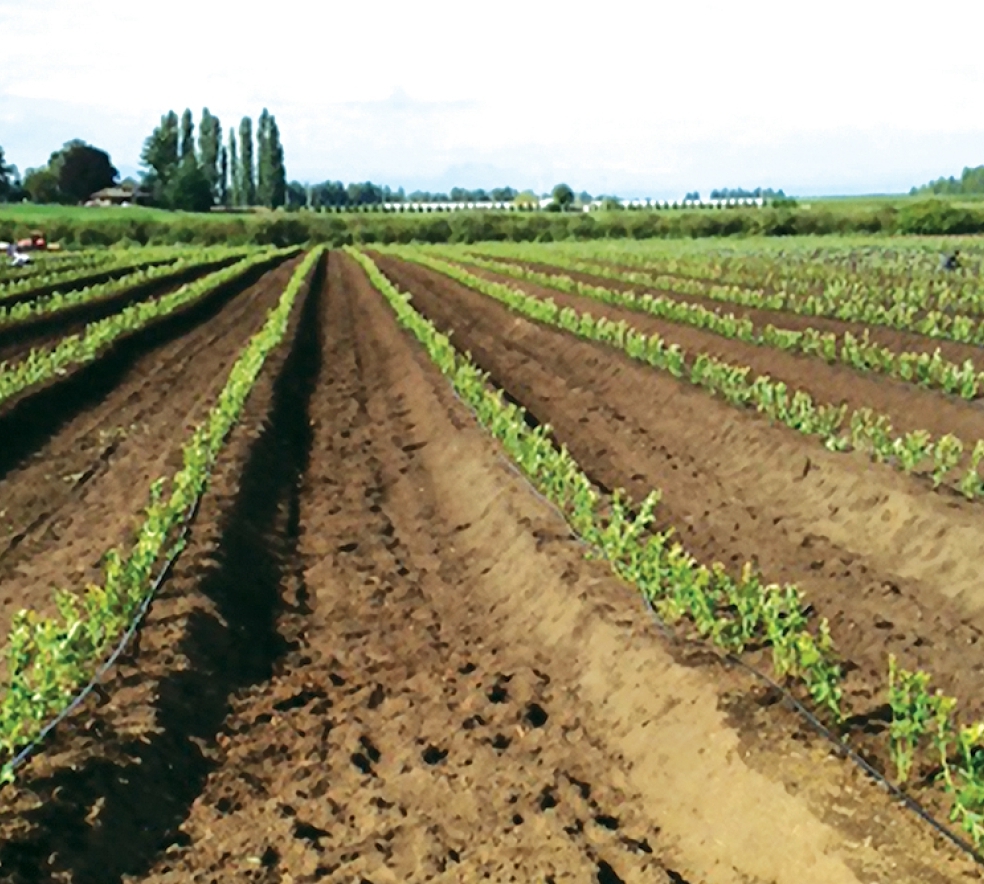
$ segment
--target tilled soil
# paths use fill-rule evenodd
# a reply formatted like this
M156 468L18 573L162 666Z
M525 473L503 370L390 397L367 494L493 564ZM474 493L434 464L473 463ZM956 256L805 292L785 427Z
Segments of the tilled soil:
M655 882L946 882L975 875L974 868L809 735L775 702L698 649L670 642L652 625L636 596L585 555L561 518L513 471L350 260L333 252L324 285L317 284L292 323L292 344L272 356L219 465L185 551L143 629L139 651L116 670L103 698L74 717L4 796L0 825L0 870L9 881L309 882L526 881Z
M645 334L657 333L670 344L677 344L692 357L704 353L738 366L750 366L753 376L764 375L784 382L793 390L805 390L818 403L847 404L850 412L866 406L889 416L896 435L919 429L928 431L936 438L951 433L961 439L969 451L984 434L984 405L979 401L968 401L954 395L908 383L888 376L859 371L843 363L829 364L822 359L724 337L705 330L656 318L651 314L611 305L585 296L574 295L473 267L474 274L519 288L534 296L553 299L556 304L618 321L623 320ZM984 351L977 350L976 361L984 365Z
M660 527L674 527L689 550L703 562L720 562L736 573L747 560L757 565L769 581L799 585L820 615L829 618L836 643L850 663L848 683L854 705L868 717L858 721L860 741L876 736L884 758L883 708L889 651L908 667L928 670L973 715L981 715L982 665L972 656L981 643L984 599L975 563L981 559L984 507L932 491L914 480L856 454L831 453L811 439L717 400L704 391L627 358L612 349L521 318L498 303L417 265L380 257L380 267L414 302L501 386L552 431L600 486L625 488L639 501L655 487L663 493L657 517Z
M27 356L31 349L49 346L64 337L81 332L88 323L104 318L132 304L160 297L179 288L182 285L236 262L234 258L224 258L184 269L165 278L150 279L135 285L123 292L24 320L0 324L0 362L13 363Z
M85 370L84 383L69 380L66 395L58 395L53 408L40 408L39 427L27 421L6 420L4 428L23 433L0 456L0 634L5 634L12 614L24 607L49 612L53 603L52 588L81 587L98 576L101 554L128 537L140 519L153 480L180 467L181 449L194 426L207 415L244 343L262 326L268 310L275 305L298 261L292 260L263 275L258 281L197 312L124 344ZM33 446L20 452L18 442Z
M800 315L790 312L755 308L665 289L658 289L612 279L608 277L584 273L550 265L506 259L495 259L516 264L544 273L562 274L586 283L620 291L656 294L682 302L697 304L720 314L733 313L736 317L749 319L760 332L770 323L778 328L799 331L811 328L841 336L848 332L859 338L867 331L870 340L897 353L912 352L932 354L938 348L943 357L952 362L962 363L969 358L976 366L984 362L984 348L977 346L884 327L824 317ZM615 271L629 272L633 269L613 265ZM715 280L698 280L715 284L720 284ZM681 283L690 278L681 277Z

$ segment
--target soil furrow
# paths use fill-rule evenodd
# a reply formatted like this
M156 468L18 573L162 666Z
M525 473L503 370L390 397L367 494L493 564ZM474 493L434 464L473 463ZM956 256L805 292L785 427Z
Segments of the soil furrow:
M142 632L140 654L117 670L104 701L76 717L6 798L0 817L0 866L12 884L231 881L287 882L564 881L754 884L845 884L910 881L943 884L975 871L851 768L836 760L769 697L695 648L665 643L636 598L599 562L587 561L563 521L517 476L351 260L331 254L327 283L307 299L290 356L271 359L222 458L187 548Z
M474 274L521 289L533 296L552 299L559 305L626 323L647 334L657 333L669 343L679 344L692 358L703 352L738 366L751 366L752 376L765 375L784 382L793 390L805 390L818 403L848 404L850 412L866 406L889 416L896 436L914 430L926 430L936 438L950 433L956 435L969 450L984 436L984 406L938 390L927 389L876 373L859 371L841 363L829 364L821 359L728 338L700 329L659 319L647 313L618 307L584 296L574 295L489 272L480 268L471 268Z
M662 527L673 525L692 554L706 562L720 561L735 572L746 561L756 562L768 580L800 585L820 614L829 618L837 645L857 669L848 676L855 702L864 707L882 700L872 692L885 686L887 652L895 652L906 666L928 669L976 715L981 715L984 666L967 657L981 644L984 600L975 563L982 555L980 506L927 490L887 467L870 463L862 455L830 453L810 439L734 408L685 383L634 362L604 347L522 319L492 300L415 265L382 258L385 271L441 329L454 331L452 339L554 432L590 474L605 487L624 487L638 500L655 487L664 493L657 517ZM885 725L865 723L868 730L877 732Z
M27 356L31 349L48 346L67 336L78 333L88 324L116 313L130 305L162 296L176 290L182 285L234 263L236 259L227 258L187 268L165 279L149 279L119 294L76 305L48 314L43 314L10 324L0 325L0 362L12 363Z
M192 428L207 414L243 344L259 327L283 290L296 263L292 261L261 276L257 282L207 308L206 314L193 314L123 343L63 390L55 387L66 410L42 411L46 394L34 405L39 426L11 415L5 423L21 434L22 443L44 439L43 443L28 449L30 456L14 460L20 446L14 445L1 458L14 462L0 480L0 635L5 634L11 615L24 606L45 611L52 605L52 588L82 586L99 575L99 558L106 549L125 540L138 521L152 480L180 465L180 449ZM75 390L84 393L78 400L71 397Z
M897 849L899 835L927 840L899 817L878 829L897 867L892 871L867 848L846 850L841 832L821 824L808 807L809 786L797 797L738 759L736 738L716 707L730 674L682 668L661 650L637 603L599 564L586 563L563 523L507 468L421 352L397 331L392 315L353 264L331 257L323 370L312 404L312 458L301 501L301 545L311 608L300 643L270 682L240 697L216 750L223 760L181 830L188 843L161 860L145 881L177 882L203 875L219 881L249 875L261 881L402 881L527 880L819 882L866 880L895 880L902 874L940 881L962 863L943 859L935 870ZM855 812L865 784L823 778ZM784 820L791 841L777 852L769 816ZM822 749L810 748L810 763L829 773ZM779 770L770 751L761 769Z
M527 267L539 272L565 275L579 281L619 291L632 291L663 296L681 302L697 304L720 314L733 313L736 317L749 319L760 332L770 323L778 328L800 331L810 328L843 336L847 331L859 338L867 331L870 340L897 353L912 352L932 354L938 347L945 359L960 364L969 358L980 370L984 370L984 349L975 345L934 338L912 332L899 331L885 327L816 316L806 316L790 312L747 307L734 303L718 301L709 298L619 281L607 277L579 272L556 266L495 257L494 259ZM519 281L505 277L514 283Z
M288 625L303 616L305 591L296 556L299 479L307 460L311 438L307 410L321 357L315 321L317 306L309 296L293 316L286 341L269 359L246 404L246 411L221 455L184 553L155 603L140 637L139 649L113 671L104 700L79 711L26 770L18 786L6 789L0 823L0 867L10 884L71 881L75 884L121 884L145 873L159 860L188 842L180 828L217 762L216 741L235 694L268 680L277 661L293 647Z

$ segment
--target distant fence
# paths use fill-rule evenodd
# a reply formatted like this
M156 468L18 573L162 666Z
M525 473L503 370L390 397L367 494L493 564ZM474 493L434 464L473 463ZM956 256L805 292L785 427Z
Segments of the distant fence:
M503 201L454 202L450 201L434 202L387 202L346 207L348 211L372 210L393 213L417 213L450 212L473 210L518 211L544 211L553 201L549 198L544 198L534 202L519 203ZM627 209L646 209L657 210L693 208L760 207L765 205L764 198L732 198L712 200L660 200L650 199L616 200L618 205ZM602 210L604 201L596 200L582 207L583 212Z

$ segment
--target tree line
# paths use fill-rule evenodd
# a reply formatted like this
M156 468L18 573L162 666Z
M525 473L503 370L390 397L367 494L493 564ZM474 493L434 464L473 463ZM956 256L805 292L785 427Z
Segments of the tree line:
M939 178L920 187L913 187L910 191L910 195L929 194L984 194L984 166L977 167L965 167L959 179L952 176Z
M144 143L140 159L145 168L142 185L153 204L170 209L192 211L207 211L213 206L240 207L263 206L273 209L287 204L287 189L283 147L275 117L264 108L259 118L254 145L252 118L243 117L237 130L230 127L227 144L223 142L221 121L205 107L200 120L196 147L194 119L190 110L185 110L180 119L173 110L162 116L161 121Z
M61 203L72 204L86 201L92 193L116 182L118 174L107 153L79 139L74 139L64 144L62 148L53 152L44 166L28 169L22 180L16 167L6 163L2 147L0 147L0 202L13 202L28 199L36 203Z

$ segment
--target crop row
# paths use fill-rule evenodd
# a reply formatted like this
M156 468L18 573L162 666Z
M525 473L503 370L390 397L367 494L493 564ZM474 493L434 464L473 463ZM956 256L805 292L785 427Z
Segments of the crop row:
M931 354L916 352L896 352L870 340L867 329L860 338L847 331L840 340L835 333L808 328L801 331L782 328L769 324L759 333L751 320L709 309L700 305L654 294L615 290L576 280L561 273L540 272L521 265L468 255L465 262L494 272L629 309L648 313L675 323L688 325L758 346L766 346L821 358L829 364L841 362L861 371L869 371L887 375L902 381L942 390L969 400L977 398L984 389L984 372L979 372L971 360L958 364L945 359L938 348ZM454 259L457 253L433 247L432 252Z
M875 249L785 248L779 253L756 254L745 248L730 250L724 254L706 251L681 253L672 248L639 246L629 243L587 245L575 249L578 256L647 272L708 281L773 292L782 290L788 297L801 298L826 291L833 295L847 291L859 299L888 306L897 303L908 304L920 310L960 311L976 314L984 313L984 291L978 273L957 272L941 273L939 267L940 249L952 249L953 243L938 243L936 249L910 241L897 250ZM963 248L966 261L967 243Z
M747 288L737 285L665 275L658 276L566 257L556 250L506 247L496 244L482 247L482 254L546 263L565 269L668 292L753 308L789 312L799 315L821 317L880 326L916 333L932 338L984 345L984 321L968 315L945 312L941 309L927 309L908 301L901 295L887 306L871 295L869 287L827 284L819 291L815 287L808 293L795 293L786 289L770 292L762 288Z
M414 249L390 247L386 250L428 267L501 302L516 312L583 337L612 345L634 358L706 389L738 407L749 407L803 434L818 436L829 451L861 450L879 462L890 464L910 475L930 468L933 487L938 489L965 460L965 452L969 452L969 461L956 486L970 500L984 496L984 484L978 468L984 459L984 440L977 441L972 450L951 433L934 440L927 431L918 430L896 437L889 418L868 408L856 409L848 419L847 405L817 404L805 390L790 391L786 384L762 374L749 381L750 367L737 366L703 353L692 358L676 344L668 345L661 336L640 333L623 320L616 322L557 306L551 299L540 299L512 287L475 276L463 268Z
M160 478L152 484L146 516L130 549L113 549L104 554L104 579L80 592L56 591L57 616L44 617L31 610L21 610L14 618L6 649L7 665L6 683L0 694L0 756L6 761L0 772L0 783L14 779L13 754L36 741L48 722L68 705L145 605L154 569L160 560L174 553L183 541L174 539L176 532L206 488L219 451L238 418L268 354L284 337L291 312L304 281L323 251L315 249L301 263L260 331L245 345L206 420L195 429L183 450L183 467L168 479Z
M490 389L487 376L451 346L450 340L414 309L410 297L400 292L366 255L350 250L396 313L401 325L411 330L482 424L496 437L540 492L560 509L578 536L607 559L616 574L639 589L666 622L673 624L685 619L700 635L724 651L737 654L752 646L769 646L775 674L803 684L815 704L838 727L845 718L840 666L826 619L821 619L812 630L807 606L798 588L765 583L747 562L736 580L718 562L709 567L699 563L672 537L672 529L656 533L650 528L660 495L654 491L637 507L618 489L606 506L567 449L553 445L548 424L530 428L521 407L505 401L501 391ZM952 801L952 815L979 847L984 841L981 816L984 811L984 725L960 727L955 723L956 700L928 694L929 675L904 671L890 657L887 692L893 715L889 750L900 785L906 782L916 752L923 749L931 734L946 734L935 743L942 753L943 784ZM931 709L936 732L928 724L925 708Z
M22 266L16 267L3 263L6 259L5 254L0 254L0 286L45 274L60 273L84 267L92 268L118 257L119 253L105 250L58 253L35 253L30 263Z
M292 248L274 252L266 252L250 256L231 266L210 274L160 298L128 306L118 313L87 325L82 332L63 338L54 346L30 350L28 357L12 364L0 363L0 406L17 394L33 386L47 381L75 366L90 362L104 349L122 335L133 332L170 313L201 298L210 292L240 277L257 265L270 262L276 256L294 253L297 249Z
M173 264L154 264L136 269L122 277L80 289L40 297L35 300L19 302L9 307L0 306L0 328L12 325L46 315L50 315L75 306L93 303L113 297L152 281L164 282L170 278L179 278L190 269L217 263L225 259L232 260L244 257L249 254L249 250L236 250L206 248L184 251L181 258Z
M54 269L26 278L0 285L0 302L13 297L29 296L33 292L37 291L39 295L71 288L86 281L90 277L111 273L124 272L154 264L163 264L171 262L180 256L182 251L171 248L144 249L137 252L121 252L92 264L88 263L65 270Z

